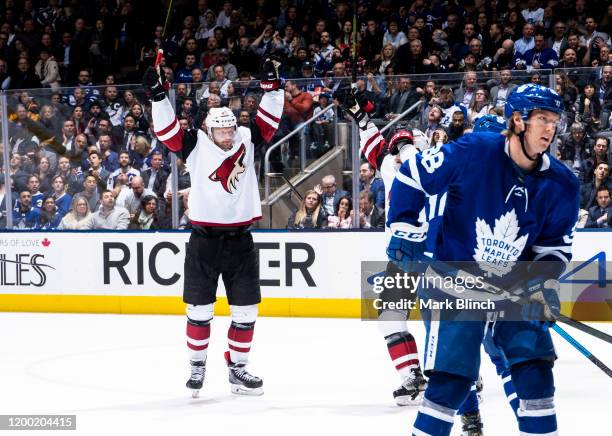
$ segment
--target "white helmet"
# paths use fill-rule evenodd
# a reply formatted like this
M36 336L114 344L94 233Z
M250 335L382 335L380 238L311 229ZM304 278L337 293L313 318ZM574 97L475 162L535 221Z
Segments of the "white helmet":
M212 127L219 127L223 128L230 127L236 127L237 121L233 113L229 108L225 107L221 107L219 108L211 108L209 111L205 121L207 129L208 136L212 139Z

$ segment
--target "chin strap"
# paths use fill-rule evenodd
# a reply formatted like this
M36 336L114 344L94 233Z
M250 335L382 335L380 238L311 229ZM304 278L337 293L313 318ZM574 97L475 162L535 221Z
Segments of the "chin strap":
M532 158L527 152L525 145L525 131L521 131L518 135L520 142L522 151L525 157L532 162L540 159L541 155L539 155L535 158Z

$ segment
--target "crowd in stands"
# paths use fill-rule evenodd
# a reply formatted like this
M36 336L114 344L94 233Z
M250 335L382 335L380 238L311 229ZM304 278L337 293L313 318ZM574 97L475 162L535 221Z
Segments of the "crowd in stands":
M138 83L145 69L153 63L158 48L164 48L163 72L174 85L176 110L182 128L199 128L209 108L227 104L235 113L240 125L250 127L260 162L267 147L314 114L323 115L307 129L309 157L317 158L334 146L333 122L345 120L341 110L350 94L351 74L358 75L357 87L375 104L374 117L382 126L415 104L419 108L408 116L413 128L423 131L429 145L450 141L469 131L475 120L485 114L500 114L508 94L521 83L534 82L552 86L564 97L565 114L558 130L557 156L582 180L581 223L589 227L610 227L610 130L612 111L612 5L598 0L524 0L376 1L358 0L356 9L357 37L356 58L352 59L353 3L342 1L264 0L241 2L206 0L174 0L165 30L166 6L170 2L137 0L3 0L0 4L0 87L7 94L9 122L8 162L1 162L11 175L13 198L5 199L4 177L0 177L0 227L5 227L7 208L12 211L14 228L54 229L59 228L153 229L171 227L170 203L174 194L179 197L181 227L188 226L189 174L183 162L177 161L178 192L172 193L170 156L153 132L149 103L140 86L121 84ZM384 185L375 170L365 164L359 169L360 200L335 187L336 181L327 177L304 196L304 202L288 222L288 228L354 228L352 209L359 207L359 228L380 228L384 218ZM272 53L282 59L286 107L278 131L270 143L264 143L254 121L261 93L257 81L261 61ZM275 172L298 154L299 143L292 141L275 160ZM331 103L338 105L338 111L322 111Z

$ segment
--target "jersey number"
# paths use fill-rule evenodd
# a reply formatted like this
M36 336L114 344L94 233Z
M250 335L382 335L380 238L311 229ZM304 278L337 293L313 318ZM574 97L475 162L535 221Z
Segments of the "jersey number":
M432 148L425 150L422 155L421 163L428 173L432 173L442 165L444 159L444 155L441 149L442 143Z

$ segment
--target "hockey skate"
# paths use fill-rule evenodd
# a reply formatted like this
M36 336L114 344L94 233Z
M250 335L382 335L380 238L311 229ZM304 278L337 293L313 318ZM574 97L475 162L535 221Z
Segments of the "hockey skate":
M231 389L232 393L242 395L258 396L263 394L263 380L249 373L246 369L244 363L235 363L231 362L229 352L225 352L225 358L228 366L229 374L229 381L231 385Z
M419 367L412 369L410 376L406 378L401 386L396 390L393 393L396 403L400 406L418 405L421 401L424 392L427 386L427 383L422 373Z
M197 398L199 395L199 390L202 388L205 375L206 365L206 361L191 361L191 375L189 379L186 384L187 388L191 389L192 393L192 398Z
M462 436L483 436L484 434L482 430L483 426L479 412L473 412L461 416L462 424Z

